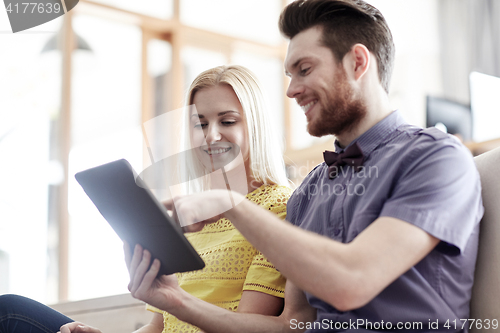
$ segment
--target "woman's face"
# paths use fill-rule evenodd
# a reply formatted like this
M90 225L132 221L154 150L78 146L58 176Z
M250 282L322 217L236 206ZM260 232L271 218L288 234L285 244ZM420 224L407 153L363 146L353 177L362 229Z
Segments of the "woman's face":
M247 163L249 154L248 138L244 116L242 107L235 93L231 87L227 85L217 85L197 91L192 102L195 104L197 113L193 110L190 117L191 141L198 157L201 161L207 170L214 171L223 167L227 172L237 166L239 161L235 159L241 150L243 160Z

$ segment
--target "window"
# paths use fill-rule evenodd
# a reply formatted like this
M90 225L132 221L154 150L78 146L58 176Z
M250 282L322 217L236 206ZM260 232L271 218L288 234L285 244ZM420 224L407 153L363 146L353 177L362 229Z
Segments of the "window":
M223 0L180 0L181 22L194 27L211 31L234 37L267 43L271 45L275 45L281 43L281 37L277 25L277 21L281 8L281 1L275 0L259 0L245 1Z
M47 277L47 242L48 186L52 183L57 183L60 178L59 165L49 162L49 138L51 119L59 112L60 90L60 57L48 54L40 54L45 42L55 33L62 20L57 19L33 29L32 33L0 34L0 77L0 152L0 293L18 293L43 301L50 299L52 295ZM0 19L0 30L11 31L6 12L2 12ZM38 278L32 279L33 274ZM26 277L30 277L28 284Z
M141 74L140 70L141 58L141 32L136 26L124 25L94 17L81 15L74 18L73 25L75 32L87 41L93 52L75 51L73 56L71 138L72 142L69 160L69 178L68 205L70 217L69 224L69 299L74 300L96 297L127 292L128 274L124 262L121 241L100 214L73 177L76 172L125 157L137 171L142 169L141 103Z

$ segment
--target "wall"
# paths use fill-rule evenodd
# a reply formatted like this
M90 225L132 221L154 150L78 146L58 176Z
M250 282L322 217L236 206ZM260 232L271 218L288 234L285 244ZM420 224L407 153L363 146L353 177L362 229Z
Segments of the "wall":
M368 2L378 8L385 17L393 34L396 47L396 60L390 90L390 97L391 105L395 108L400 109L406 120L412 124L425 126L425 98L427 94L442 95L442 87L440 57L440 48L438 28L438 0L369 0Z

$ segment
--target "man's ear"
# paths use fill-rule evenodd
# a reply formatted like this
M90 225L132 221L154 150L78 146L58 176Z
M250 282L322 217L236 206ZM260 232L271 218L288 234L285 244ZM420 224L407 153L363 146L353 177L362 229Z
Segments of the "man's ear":
M349 54L349 68L351 68L353 74L356 81L363 77L368 70L371 62L371 55L369 51L365 45L359 43L354 45L353 45L351 49L348 54Z

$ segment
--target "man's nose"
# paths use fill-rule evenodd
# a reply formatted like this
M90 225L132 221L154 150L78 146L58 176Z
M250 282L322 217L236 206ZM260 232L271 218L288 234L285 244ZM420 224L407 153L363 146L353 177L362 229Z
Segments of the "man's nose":
M303 84L302 84L296 81L298 80L292 79L291 79L287 90L286 93L286 95L290 98L295 98L297 97L303 92L304 88Z

